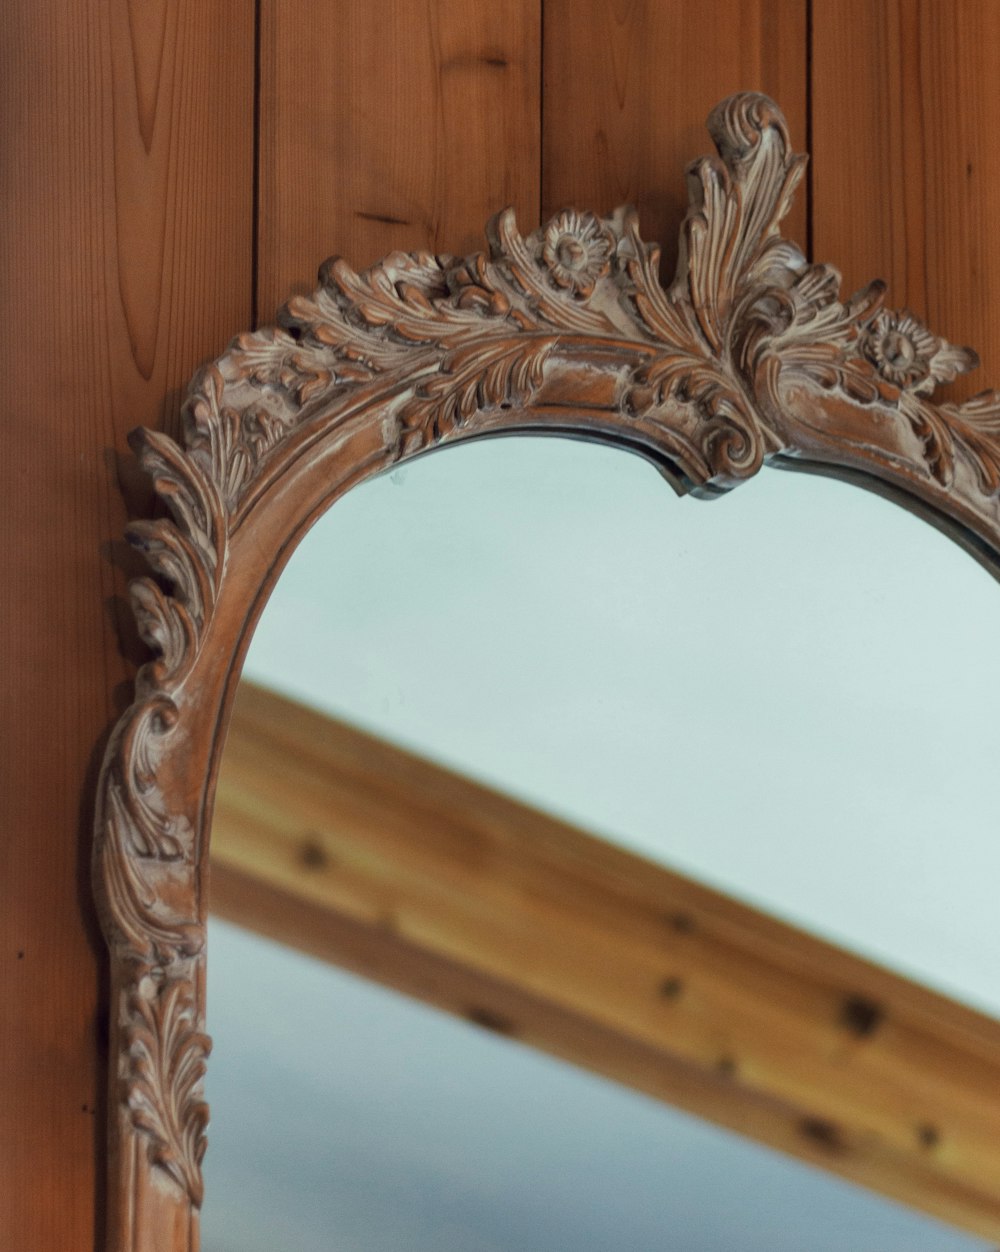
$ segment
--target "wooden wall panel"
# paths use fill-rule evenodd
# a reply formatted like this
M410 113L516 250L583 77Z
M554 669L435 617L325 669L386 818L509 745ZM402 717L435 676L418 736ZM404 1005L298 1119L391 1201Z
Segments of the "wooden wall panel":
M807 0L591 0L545 0L543 144L543 217L569 204L605 212L624 202L637 204L644 239L661 243L667 277L673 274L678 232L688 201L684 170L693 159L714 150L704 124L709 111L722 99L738 90L761 90L772 96L787 115L795 148L805 152ZM787 234L806 245L805 186L786 226Z
M464 254L482 247L484 223L500 208L512 203L525 227L538 222L540 0L496 0L488 5L459 0L348 0L334 5L305 0L262 0L260 195L258 316L266 324L291 291L312 291L318 264L330 254L343 254L356 269L369 265L393 249L429 249Z
M878 276L888 281L890 307L910 307L938 333L979 350L984 368L955 386L955 394L967 395L1000 382L1000 161L1000 87L996 70L1000 39L1000 5L994 0L842 0L814 6L812 61L812 126L815 257L841 267L850 292Z
M5 576L0 605L0 665L7 730L0 787L0 1004L0 1246L21 1252L80 1251L97 1246L102 1220L106 1068L100 1040L105 1028L104 955L91 904L89 870L93 788L102 738L127 695L130 671L117 636L124 579L116 567L126 510L120 486L135 487L123 436L134 424L172 424L180 391L200 359L213 355L250 317L253 44L252 7L238 0L205 5L195 0L75 0L7 0L0 11L0 208L7 245L0 254L4 455L2 460Z
M6 330L3 363L5 586L0 602L0 670L9 729L0 780L0 970L3 980L0 1022L0 1245L27 1251L93 1247L101 1203L103 1089L101 951L89 899L90 805L101 736L127 695L118 543L126 513L119 487L142 499L122 438L133 424L171 425L191 370L251 320L254 5L235 0L196 5L195 0L8 0L0 9L0 208L9 245L0 255L0 310ZM686 200L681 166L707 149L703 118L718 98L741 87L762 87L786 109L796 146L806 146L806 0L545 0L545 102L540 101L542 0L340 0L262 0L257 302L264 321L293 288L310 287L318 260L336 250L362 266L396 246L470 251L497 205L514 202L525 225L569 202L604 210L625 199L640 204L646 237L662 241L669 258ZM986 359L982 382L1000 380L1000 250L993 227L1000 170L991 142L1000 121L994 66L1000 11L994 0L843 0L813 5L814 252L842 266L852 287L879 273L892 281L894 302L911 304L946 335L975 344ZM788 231L805 240L802 205Z

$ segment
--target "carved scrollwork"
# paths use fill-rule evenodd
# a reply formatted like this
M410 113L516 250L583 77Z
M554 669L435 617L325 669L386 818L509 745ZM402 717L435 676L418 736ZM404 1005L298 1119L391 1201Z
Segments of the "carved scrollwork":
M225 563L227 520L218 488L203 466L163 435L145 430L135 440L143 467L151 474L158 496L166 501L174 518L132 523L128 531L131 542L142 550L159 579L137 579L130 588L139 631L154 655L136 677L136 700L109 745L101 787L101 820L97 849L98 892L110 939L136 960L159 960L163 970L202 951L204 926L190 891L165 891L170 880L188 878L195 860L195 836L190 816L172 807L164 794L161 772L179 717L176 699L200 651L204 632L211 618ZM176 895L191 907L179 911L171 902Z
M206 1147L205 1131L208 1121L208 1106L202 1095L202 1082L211 1045L208 1036L198 1025L199 1015L189 978L162 979L159 971L146 968L137 970L136 985L128 999L129 1023L123 1035L127 1056L126 1098L135 1126L146 1135L150 1159L178 1183L196 1207L201 1205L203 1194L201 1163Z
M692 205L684 225L677 276L667 289L659 281L659 249L640 240L635 213L622 209L607 219L568 210L525 238L507 210L488 226L490 252L462 259L395 252L363 275L336 259L325 264L315 296L291 300L278 328L245 335L195 383L189 407L188 446L233 512L261 465L291 430L364 390L414 378L413 394L397 412L398 455L405 456L452 436L478 414L528 403L567 349L582 353L615 347L630 359L630 379L620 396L620 413L654 432L690 489L716 491L755 474L766 458L794 442L774 415L794 381L841 392L850 402L896 406L927 449L926 470L946 484L954 440L979 459L989 402L928 412L922 396L976 364L975 354L934 337L911 313L886 311L879 282L846 302L839 299L840 276L828 265L812 265L778 233L806 161L792 153L783 117L767 98L745 93L721 104L708 120L720 157L701 160L690 171ZM991 476L988 452L981 472Z
M770 457L795 456L881 478L936 511L948 513L1000 554L1000 396L991 392L959 405L933 403L933 389L976 365L975 354L931 334L911 312L888 310L880 282L845 301L836 269L809 261L779 233L805 162L791 151L784 119L769 99L748 93L722 103L708 121L720 156L697 162L689 172L691 195L675 279L661 284L658 248L641 240L635 212L623 208L608 218L567 210L524 237L508 209L488 225L488 251L467 258L395 253L361 275L336 258L323 266L315 295L290 301L275 327L242 335L194 380L186 409L184 447L153 431L139 432L135 446L171 516L133 524L128 533L154 571L131 588L139 629L154 655L137 676L135 701L111 737L100 785L96 858L97 893L122 992L116 1071L124 1083L127 1124L187 1204L199 1206L206 1111L200 1087L208 1048L198 972L204 959L204 903L200 889L213 764L254 578L232 573L234 538L252 507L265 519L269 490L310 480L295 527L335 491L318 481L302 448L348 448L351 435L365 434L363 461L346 465L338 482L346 483L441 443L500 430L551 429L633 447L662 462L681 489L711 495L753 476ZM293 533L287 529L243 553L260 583Z

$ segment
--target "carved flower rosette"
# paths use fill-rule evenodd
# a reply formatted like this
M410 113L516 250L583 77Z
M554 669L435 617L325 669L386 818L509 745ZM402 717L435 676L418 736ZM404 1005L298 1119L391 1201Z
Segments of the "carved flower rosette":
M248 595L252 544L242 537L280 514L271 548L285 550L318 510L355 481L441 444L501 432L542 430L597 439L636 451L657 463L679 492L713 496L756 474L767 459L794 458L882 486L941 519L969 548L994 555L1000 548L1000 398L988 392L962 405L934 404L933 389L976 365L975 354L934 336L911 312L885 309L881 283L843 300L837 270L810 262L778 232L805 164L791 152L784 119L766 97L743 93L721 104L708 120L720 156L699 161L689 171L691 198L674 282L660 283L658 248L641 241L635 212L622 208L607 218L570 210L524 237L507 209L488 225L488 251L465 258L395 253L361 275L336 258L323 265L316 293L289 302L275 327L242 335L191 384L183 446L154 431L138 431L133 443L170 515L131 526L130 540L144 551L153 572L131 588L139 627L154 656L137 676L135 701L112 735L100 784L96 857L97 891L115 973L114 1080L121 1136L138 1145L180 1206L199 1206L206 1111L201 1084L209 1043L204 1031L204 873L211 786L227 704L253 614L218 607ZM292 481L303 503L288 505Z

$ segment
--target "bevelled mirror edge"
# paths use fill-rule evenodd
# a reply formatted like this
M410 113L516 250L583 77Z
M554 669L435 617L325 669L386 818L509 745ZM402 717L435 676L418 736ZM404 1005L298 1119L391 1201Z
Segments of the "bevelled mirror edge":
M154 571L131 587L140 632L155 656L137 674L135 698L110 737L99 784L95 844L95 890L112 972L109 1246L117 1252L196 1249L207 1109L201 1088L210 1044L204 1029L205 876L212 787L243 651L269 588L305 527L355 483L432 449L467 439L531 431L591 439L639 452L659 465L679 490L709 497L753 477L767 461L790 461L878 488L940 524L989 566L1000 560L1000 395L988 391L962 404L934 403L934 389L976 365L975 353L940 340L909 312L886 309L882 283L842 301L838 271L809 261L778 232L805 163L791 151L781 111L764 96L744 92L720 104L708 121L720 158L704 158L689 170L691 205L683 227L677 276L668 288L658 281L658 249L641 241L635 213L623 208L607 218L568 209L525 238L508 210L488 227L489 251L464 258L395 252L360 276L339 260L324 265L315 295L289 301L276 327L239 336L190 386L183 447L157 431L137 431L133 443L171 516L132 524L129 536Z

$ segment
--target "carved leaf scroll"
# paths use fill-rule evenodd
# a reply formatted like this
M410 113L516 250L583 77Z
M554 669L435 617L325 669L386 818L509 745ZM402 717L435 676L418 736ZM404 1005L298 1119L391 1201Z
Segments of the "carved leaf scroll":
M211 1041L198 1024L198 1013L190 984L185 980L167 981L158 987L150 972L142 972L136 989L129 999L130 1023L124 1035L129 1062L127 1100L136 1127L148 1138L150 1159L168 1173L199 1207L203 1197L201 1165L206 1147L205 1131L208 1121L208 1108L201 1091Z
M891 480L900 490L979 527L979 539L1000 553L1000 396L990 392L961 405L934 405L933 388L976 365L975 354L931 334L911 312L885 310L880 283L844 301L836 269L807 261L779 232L805 162L792 152L781 112L763 96L743 93L721 104L708 121L720 156L695 163L689 174L691 197L674 281L661 285L658 248L641 240L635 212L623 208L608 218L568 210L525 237L508 209L488 226L489 251L466 258L394 253L361 275L336 258L323 266L315 295L290 301L275 327L242 335L194 380L187 405L184 447L153 431L139 432L135 446L171 516L132 525L129 538L146 553L154 576L136 581L131 593L142 636L155 655L137 676L135 701L112 735L100 784L96 857L97 896L124 998L117 1064L132 1132L144 1139L153 1161L178 1188L179 1204L200 1205L206 1110L200 1086L208 1049L198 973L204 960L204 904L200 887L206 852L209 767L220 749L211 710L221 708L247 610L217 611L230 586L231 545L250 508L264 508L273 484L302 480L312 471L296 450L364 429L377 435L365 473L439 444L491 431L549 428L637 448L666 465L682 490L712 495L754 475L768 457L803 455Z

